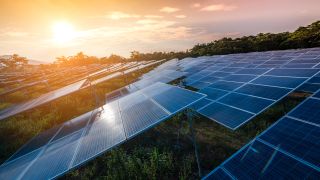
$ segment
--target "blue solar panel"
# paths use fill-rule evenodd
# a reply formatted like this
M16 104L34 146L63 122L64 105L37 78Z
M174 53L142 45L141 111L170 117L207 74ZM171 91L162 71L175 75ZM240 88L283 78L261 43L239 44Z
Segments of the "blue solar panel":
M290 88L294 88L298 86L302 83L308 79L306 78L298 78L284 77L266 76L261 76L250 83L258 84L274 86L285 87Z
M209 99L205 98L203 99L202 99L195 103L191 106L192 109L197 111L198 110L203 107L211 103L212 101Z
M8 161L6 162L11 161L22 156L35 150L43 146L54 137L61 127L61 125L56 127L55 127L48 130L38 136L37 136L33 138L26 144L21 148L12 156L7 160Z
M104 106L77 118L63 124L61 128L51 129L41 134L24 147L28 147L15 154L20 153L19 158L11 160L0 166L0 179L47 179L54 178L83 163L97 156L115 146L156 125L175 113L182 110L205 97L205 95L186 90L176 87L159 83L157 83L149 87L131 94L109 103Z
M197 81L193 83L188 85L189 86L199 89L202 89L210 85L212 83L200 81Z
M241 87L239 86L243 85L243 83L235 82L219 81L216 82L209 86L207 87L220 89L222 90L231 91L235 89Z
M287 68L311 68L316 64L309 64L311 63L305 64L307 63L300 64L294 63L290 63L285 65L282 67Z
M319 69L288 69L280 68L278 69L274 69L268 72L266 75L282 76L299 77L310 77L314 75L319 72Z
M213 103L207 106L206 107L206 108L199 110L199 113L219 123L232 129L236 129L239 125L243 123L255 115L251 113L250 113L237 109L218 103Z
M39 157L38 157L34 163L30 163L30 166L23 176L24 179L49 179L63 173L69 169L70 162L71 162L82 132L78 130L78 132L56 141L48 145L44 150L43 154Z
M320 98L320 91L314 95L314 97L319 98Z
M316 179L319 177L320 173L314 169L296 160L291 157L268 146L256 140L253 144L248 146L227 162L224 164L224 168L236 178L239 179L293 179L307 177L311 179Z
M307 82L310 83L315 83L320 84L320 77L313 77Z
M304 102L303 103L303 104L290 113L289 116L291 116L306 121L320 125L320 100L310 98Z
M247 68L243 69L235 73L236 74L241 74L256 75L260 75L268 71L270 69L265 68L267 69L259 68L261 69L257 68L253 69L254 68Z
M267 131L261 136L258 138L276 147L280 147L283 150L293 155L311 163L315 166L320 165L320 152L319 154L320 146L319 140L320 134L320 128L315 128L315 126L285 117L280 121L274 127ZM318 114L318 118L320 118L320 114ZM312 111L317 111L316 109Z
M219 100L219 102L245 110L253 113L257 113L264 109L273 103L274 101L259 98L246 95L238 94L236 93L232 93L228 95Z
M313 119L320 119L320 107L319 109L320 100L313 97L307 99L290 112L289 114L281 119L248 144L241 149L218 167L206 176L204 179L209 179L212 177L218 177L226 171L227 175L239 179L318 179L320 176L320 155L319 153L320 145L319 141L320 133L319 121Z
M223 80L229 81L244 82L248 82L254 79L255 78L257 77L253 75L230 75L222 79Z
M224 72L217 72L210 74L210 76L219 77L224 77L229 75L232 73Z
M203 89L202 89L198 92L205 94L206 94L208 99L215 100L223 96L229 92L226 91L217 89L213 89L208 87Z
M199 80L199 81L212 83L218 81L220 78L209 75L210 76L207 76Z
M265 98L277 100L286 95L286 94L290 92L290 89L281 88L266 86L258 85L248 84L244 86L237 90L235 91L237 92L252 95Z
M102 111L100 111L96 118L89 124L85 132L82 137L81 142L78 148L78 152L74 155L74 159L72 165L74 167L85 162L99 154L109 149L122 142L126 139L126 136L120 116L120 113L118 107L118 103L116 102L104 106Z
M233 180L234 178L229 176L223 169L220 168L218 169L213 173L208 175L205 179L208 180Z
M226 72L236 72L242 69L243 68L233 68L227 67L229 68L224 68L219 71Z
M300 91L313 93L320 89L320 84L319 84L306 83L302 85L296 90Z
M171 113L174 113L182 108L191 105L189 104L195 100L193 99L200 99L204 97L204 95L203 94L195 93L191 91L184 89L172 86L165 86L162 84L158 83L144 89L141 92L150 98L154 100L166 109Z

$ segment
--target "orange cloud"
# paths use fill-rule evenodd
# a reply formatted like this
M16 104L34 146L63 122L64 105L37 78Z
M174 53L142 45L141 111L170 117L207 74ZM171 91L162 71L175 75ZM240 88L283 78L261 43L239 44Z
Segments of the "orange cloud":
M140 18L141 16L137 14L128 14L123 12L115 11L116 12L111 12L109 16L108 17L113 20L116 20L128 18Z
M146 15L143 17L153 19L159 19L163 18L163 16L157 15Z
M160 12L170 13L174 13L175 12L180 11L180 9L172 7L164 7L160 9Z
M174 17L182 19L188 17L185 15L178 15Z
M201 6L199 3L195 3L191 5L193 6L191 7L198 8Z
M218 4L212 4L214 5L210 5L202 8L201 11L231 11L237 8L237 7L232 5Z

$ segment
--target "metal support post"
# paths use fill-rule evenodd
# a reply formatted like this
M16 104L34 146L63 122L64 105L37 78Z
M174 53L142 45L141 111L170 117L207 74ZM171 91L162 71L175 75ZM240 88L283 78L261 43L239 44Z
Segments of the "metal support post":
M201 178L202 176L201 168L200 159L198 148L198 147L195 136L193 125L193 113L191 109L187 109L187 117L189 124L190 131L192 140L194 146L196 159L198 168L199 177Z

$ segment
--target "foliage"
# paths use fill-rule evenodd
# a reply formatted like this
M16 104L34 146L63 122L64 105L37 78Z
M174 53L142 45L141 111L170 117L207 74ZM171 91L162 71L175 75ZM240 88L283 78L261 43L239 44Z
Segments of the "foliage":
M320 46L320 20L305 27L300 27L295 31L291 33L289 32L284 32L275 34L271 33L260 33L255 36L245 36L238 38L233 39L231 38L224 38L209 43L199 44L194 46L190 51L190 53L193 57L209 55L216 55L236 53L242 53L259 51L282 50L286 49L305 48L316 47Z
M22 57L17 54L13 54L13 55L8 56L8 58L0 58L0 64L2 64L6 67L10 69L14 70L18 67L20 67L24 66L28 64L28 59L27 61L26 57Z

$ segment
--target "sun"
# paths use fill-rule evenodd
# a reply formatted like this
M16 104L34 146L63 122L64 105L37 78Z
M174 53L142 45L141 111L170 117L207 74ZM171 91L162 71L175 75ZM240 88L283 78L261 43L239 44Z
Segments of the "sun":
M55 23L52 27L53 33L53 40L57 43L66 43L71 41L75 36L75 32L73 27L70 23L63 21Z

